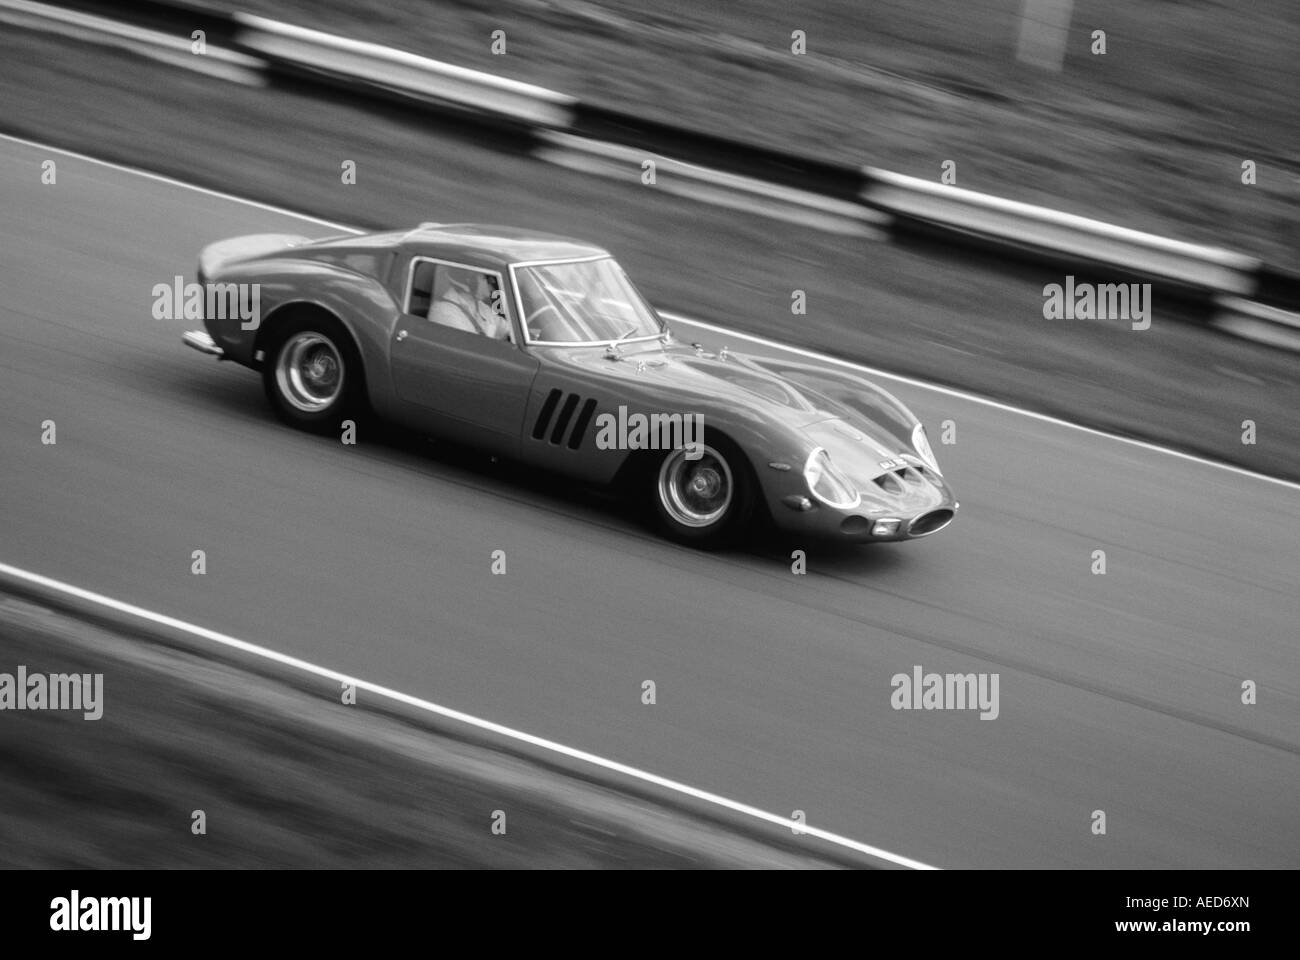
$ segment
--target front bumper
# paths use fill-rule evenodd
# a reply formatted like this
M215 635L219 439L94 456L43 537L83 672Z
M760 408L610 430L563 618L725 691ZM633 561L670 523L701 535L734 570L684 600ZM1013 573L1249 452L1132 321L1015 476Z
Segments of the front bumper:
M894 542L924 538L945 529L955 518L959 505L951 490L941 478L929 477L922 483L907 483L899 496L868 495L855 507L834 507L820 501L805 489L799 489L799 480L792 474L778 480L767 490L769 510L776 527L786 532L815 538L853 542Z
M852 542L894 542L917 539L931 535L949 526L956 515L959 505L956 501L910 515L897 511L887 514L867 516L858 511L828 507L814 502L810 509L795 511L783 503L772 513L777 527L787 532L807 535L822 539L831 539Z

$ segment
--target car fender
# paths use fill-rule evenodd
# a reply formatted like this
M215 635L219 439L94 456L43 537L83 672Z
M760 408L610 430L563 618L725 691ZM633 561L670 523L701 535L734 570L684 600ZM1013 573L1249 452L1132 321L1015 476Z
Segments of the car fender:
M895 396L872 381L846 370L830 367L820 367L801 362L772 358L745 357L747 361L791 381L808 393L817 396L828 409L832 409L853 426L875 432L886 431L904 448L914 450L912 435L919 420L912 411Z
M209 333L230 359L258 370L269 335L296 308L307 306L323 310L338 320L351 335L362 361L370 401L377 411L392 411L394 404L388 368L392 334L401 316L400 309L379 279L340 266L316 261L275 258L270 260L246 260L231 265L206 279L211 282L258 284L260 312L255 322L242 322L237 318L204 318Z

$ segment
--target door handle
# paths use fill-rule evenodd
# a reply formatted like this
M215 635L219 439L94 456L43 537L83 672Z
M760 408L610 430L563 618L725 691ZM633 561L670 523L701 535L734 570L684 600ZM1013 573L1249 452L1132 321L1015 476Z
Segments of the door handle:
M408 332L404 329L397 332L395 340L396 339L397 342L401 342L408 338Z

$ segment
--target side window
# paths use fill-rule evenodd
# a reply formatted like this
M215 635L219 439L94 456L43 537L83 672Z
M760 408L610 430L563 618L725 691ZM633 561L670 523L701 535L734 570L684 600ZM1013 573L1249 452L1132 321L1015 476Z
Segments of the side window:
M412 275L408 309L408 313L422 317L427 316L432 303L432 296L437 269L437 265L427 260L421 260L416 262Z
M494 274L462 267L439 264L432 285L431 301L427 311L427 318L434 323L497 340L513 342L513 337L498 277ZM416 312L413 299L412 312Z

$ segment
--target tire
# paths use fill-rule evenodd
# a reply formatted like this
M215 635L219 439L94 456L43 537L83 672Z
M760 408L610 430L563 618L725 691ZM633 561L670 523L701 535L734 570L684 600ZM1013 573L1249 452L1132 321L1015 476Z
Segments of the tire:
M322 313L298 316L287 321L273 332L266 351L262 372L264 386L269 402L281 420L301 429L324 434L337 432L343 420L356 415L361 407L363 372L360 358L348 332L337 320Z
M687 460L685 449L667 450L649 472L650 491L658 527L664 535L679 542L712 550L733 542L749 524L754 514L756 486L748 461L737 446L719 434L704 440L702 456L697 460Z

